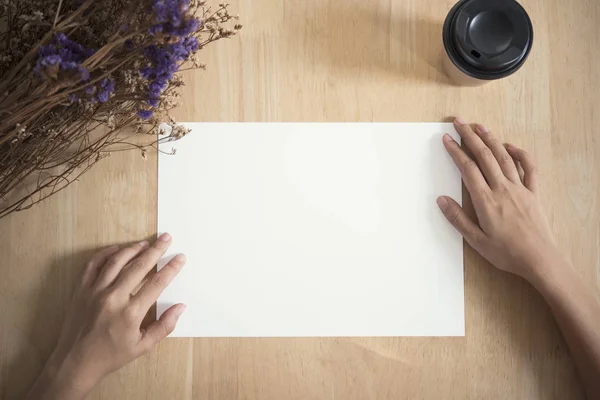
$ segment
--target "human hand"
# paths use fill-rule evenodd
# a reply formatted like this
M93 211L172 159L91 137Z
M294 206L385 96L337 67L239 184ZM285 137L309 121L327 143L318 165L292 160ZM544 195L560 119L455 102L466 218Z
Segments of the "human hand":
M477 125L474 130L460 118L456 118L454 124L465 145L475 157L474 161L450 135L444 135L443 142L448 152L459 169L465 186L470 194L477 217L478 223L472 220L454 200L446 196L439 197L437 201L440 208L450 223L462 234L469 245L499 269L521 276L530 281L539 273L548 257L559 256L549 224L542 210L538 196L538 172L530 155L523 150L511 145L505 146L482 125ZM517 165L522 167L525 176L521 179Z
M185 305L177 304L168 309L161 317L146 329L141 328L142 320L159 295L178 273L186 262L183 254L175 257L158 272L152 272L146 281L145 278L168 248L171 242L171 235L163 234L150 247L147 241L122 249L117 246L111 246L94 255L87 265L80 283L76 289L72 303L66 314L57 345L42 373L29 395L29 399L81 399L106 375L122 367L148 351L173 331L179 317L185 309Z

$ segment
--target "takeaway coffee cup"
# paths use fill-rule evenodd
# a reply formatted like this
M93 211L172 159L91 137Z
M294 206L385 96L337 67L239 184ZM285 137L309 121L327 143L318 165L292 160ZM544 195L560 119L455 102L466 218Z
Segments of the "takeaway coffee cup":
M493 80L504 78L514 73L524 64L531 50L533 39L533 29L531 21L527 13L521 5L514 0L461 0L450 10L443 27L443 40L445 51L443 55L443 67L445 72L457 85L470 86L478 86Z

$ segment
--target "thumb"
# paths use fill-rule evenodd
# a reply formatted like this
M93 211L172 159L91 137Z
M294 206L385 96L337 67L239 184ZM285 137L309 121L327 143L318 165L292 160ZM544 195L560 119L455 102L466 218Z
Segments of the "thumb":
M476 244L480 243L481 239L485 237L485 233L481 230L479 226L473 222L458 203L450 197L444 196L437 197L437 203L440 209L446 218L452 225L465 239L470 246L476 249Z
M142 337L141 344L143 351L147 351L159 342L166 338L175 328L178 320L186 308L185 304L180 303L172 306L164 312L158 320L154 322L147 328Z

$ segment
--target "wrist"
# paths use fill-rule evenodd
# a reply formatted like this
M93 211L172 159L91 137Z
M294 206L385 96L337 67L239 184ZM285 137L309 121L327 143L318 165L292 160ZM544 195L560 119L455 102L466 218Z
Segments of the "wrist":
M523 277L528 281L543 295L544 295L561 281L566 279L570 273L574 272L573 268L570 262L561 252L556 249L550 249L539 257L529 265L528 272L528 276Z
M69 355L63 356L54 352L44 367L40 375L30 393L27 399L36 399L44 400L49 399L80 400L84 399L100 379L89 373L76 362Z

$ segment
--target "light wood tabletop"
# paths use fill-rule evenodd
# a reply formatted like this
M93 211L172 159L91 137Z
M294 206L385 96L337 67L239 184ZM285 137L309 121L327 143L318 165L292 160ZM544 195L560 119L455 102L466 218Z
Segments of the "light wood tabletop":
M600 57L600 3L596 0L522 0L533 21L535 34L532 53L523 68L514 75L479 88L452 87L441 71L441 26L453 0L233 0L231 8L240 14L244 28L239 36L215 44L201 55L209 70L185 73L184 105L175 114L180 121L440 121L459 114L469 121L483 122L502 138L533 152L542 173L543 202L561 248L571 256L578 271L596 292L600 291ZM466 336L461 338L297 338L268 339L167 339L149 354L106 378L91 394L89 399L248 399L563 399L582 398L582 391L570 355L545 302L528 283L495 269L465 246L465 284ZM52 351L64 311L87 258L101 246L150 239L156 236L157 206L157 162L155 153L144 160L138 152L114 153L68 189L36 207L0 220L0 398L20 399Z

